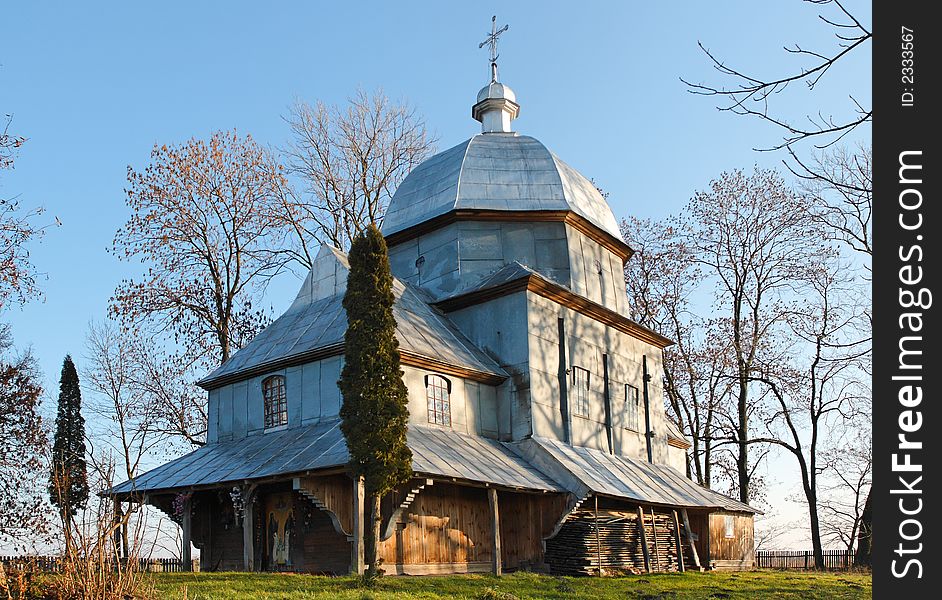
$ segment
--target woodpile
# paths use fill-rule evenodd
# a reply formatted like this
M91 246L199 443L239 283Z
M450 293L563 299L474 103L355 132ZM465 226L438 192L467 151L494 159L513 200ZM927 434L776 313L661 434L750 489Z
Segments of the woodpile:
M652 513L652 509L643 509L644 537L639 526L639 512L624 510L600 509L596 511L590 508L573 511L555 536L546 541L545 560L554 575L600 575L610 575L628 573L643 573L648 570L645 560L644 546L646 541L651 571L679 571L678 564L675 523L672 512Z

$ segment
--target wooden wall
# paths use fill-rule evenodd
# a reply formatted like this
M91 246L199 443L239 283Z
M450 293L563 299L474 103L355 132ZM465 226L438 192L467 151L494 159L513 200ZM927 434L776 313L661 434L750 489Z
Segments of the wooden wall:
M491 571L493 533L487 489L435 482L420 491L412 504L401 515L395 533L380 546L386 573L422 574ZM501 557L504 570L536 567L542 564L542 540L552 529L560 515L565 502L564 495L538 495L508 492L499 492L498 499L501 528Z
M719 568L744 568L752 566L754 559L754 519L752 514L719 511L709 514L709 525L710 565ZM733 517L733 537L726 537L726 516Z
M484 489L464 487L437 483L422 490L408 509L402 514L400 522L405 526L398 526L396 533L382 544L380 552L385 565L425 565L429 564L446 565L477 563L489 566L491 559L491 526L488 500ZM388 567L387 572L396 572Z
M566 507L567 497L563 494L549 494L541 495L500 492L498 498L500 518L502 566L504 570L528 569L541 567L543 563L543 539L551 533Z
M208 571L227 571L243 569L243 537L241 525L237 522L228 495L228 489L217 491L196 492L193 497L192 535L194 545L201 550L201 569Z

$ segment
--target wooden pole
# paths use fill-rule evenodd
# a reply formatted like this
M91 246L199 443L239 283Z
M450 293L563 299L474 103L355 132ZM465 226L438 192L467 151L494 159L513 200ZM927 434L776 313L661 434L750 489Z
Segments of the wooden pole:
M684 508L681 512L685 533L691 549L691 554L694 566L698 569L702 570L702 568L695 543L694 542L689 522L687 510Z
M676 551L678 558L678 569L681 573L685 572L685 567L683 553L683 547L681 537L681 533L677 511L673 509L672 513L674 525Z
M353 499L354 503L353 518L353 542L351 552L351 573L359 575L363 574L365 570L364 525L365 491L364 481L362 477L356 477L353 482L354 490Z
M640 535L642 546L645 570L651 573L651 567L650 556L647 539L644 522L644 515L642 507L639 505L637 510L638 514L638 525L640 529Z
M491 486L488 490L488 498L490 507L492 527L492 572L499 577L502 573L502 566L499 511L498 498L497 490Z
M192 570L191 548L192 522L192 496L189 496L184 503L182 518L182 551L181 558L183 563L182 567L184 571L188 571Z

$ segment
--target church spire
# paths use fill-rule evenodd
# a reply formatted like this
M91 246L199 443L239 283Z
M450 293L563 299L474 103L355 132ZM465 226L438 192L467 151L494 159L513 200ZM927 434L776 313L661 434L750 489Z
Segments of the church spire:
M472 109L472 117L482 123L482 132L487 133L511 133L510 122L517 117L520 107L515 101L515 94L510 88L498 81L497 60L499 56L497 52L497 45L500 35L508 30L510 26L506 25L498 29L496 25L496 16L492 16L492 29L484 41L479 44L479 49L489 45L489 57L491 73L491 82L478 93L477 100Z

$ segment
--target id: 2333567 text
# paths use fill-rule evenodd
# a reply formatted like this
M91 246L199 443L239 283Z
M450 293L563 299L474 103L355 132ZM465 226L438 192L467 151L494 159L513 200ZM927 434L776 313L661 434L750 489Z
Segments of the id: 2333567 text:
M901 101L901 105L905 107L913 107L915 95L914 76L914 30L905 26L901 26L901 80L902 86Z

